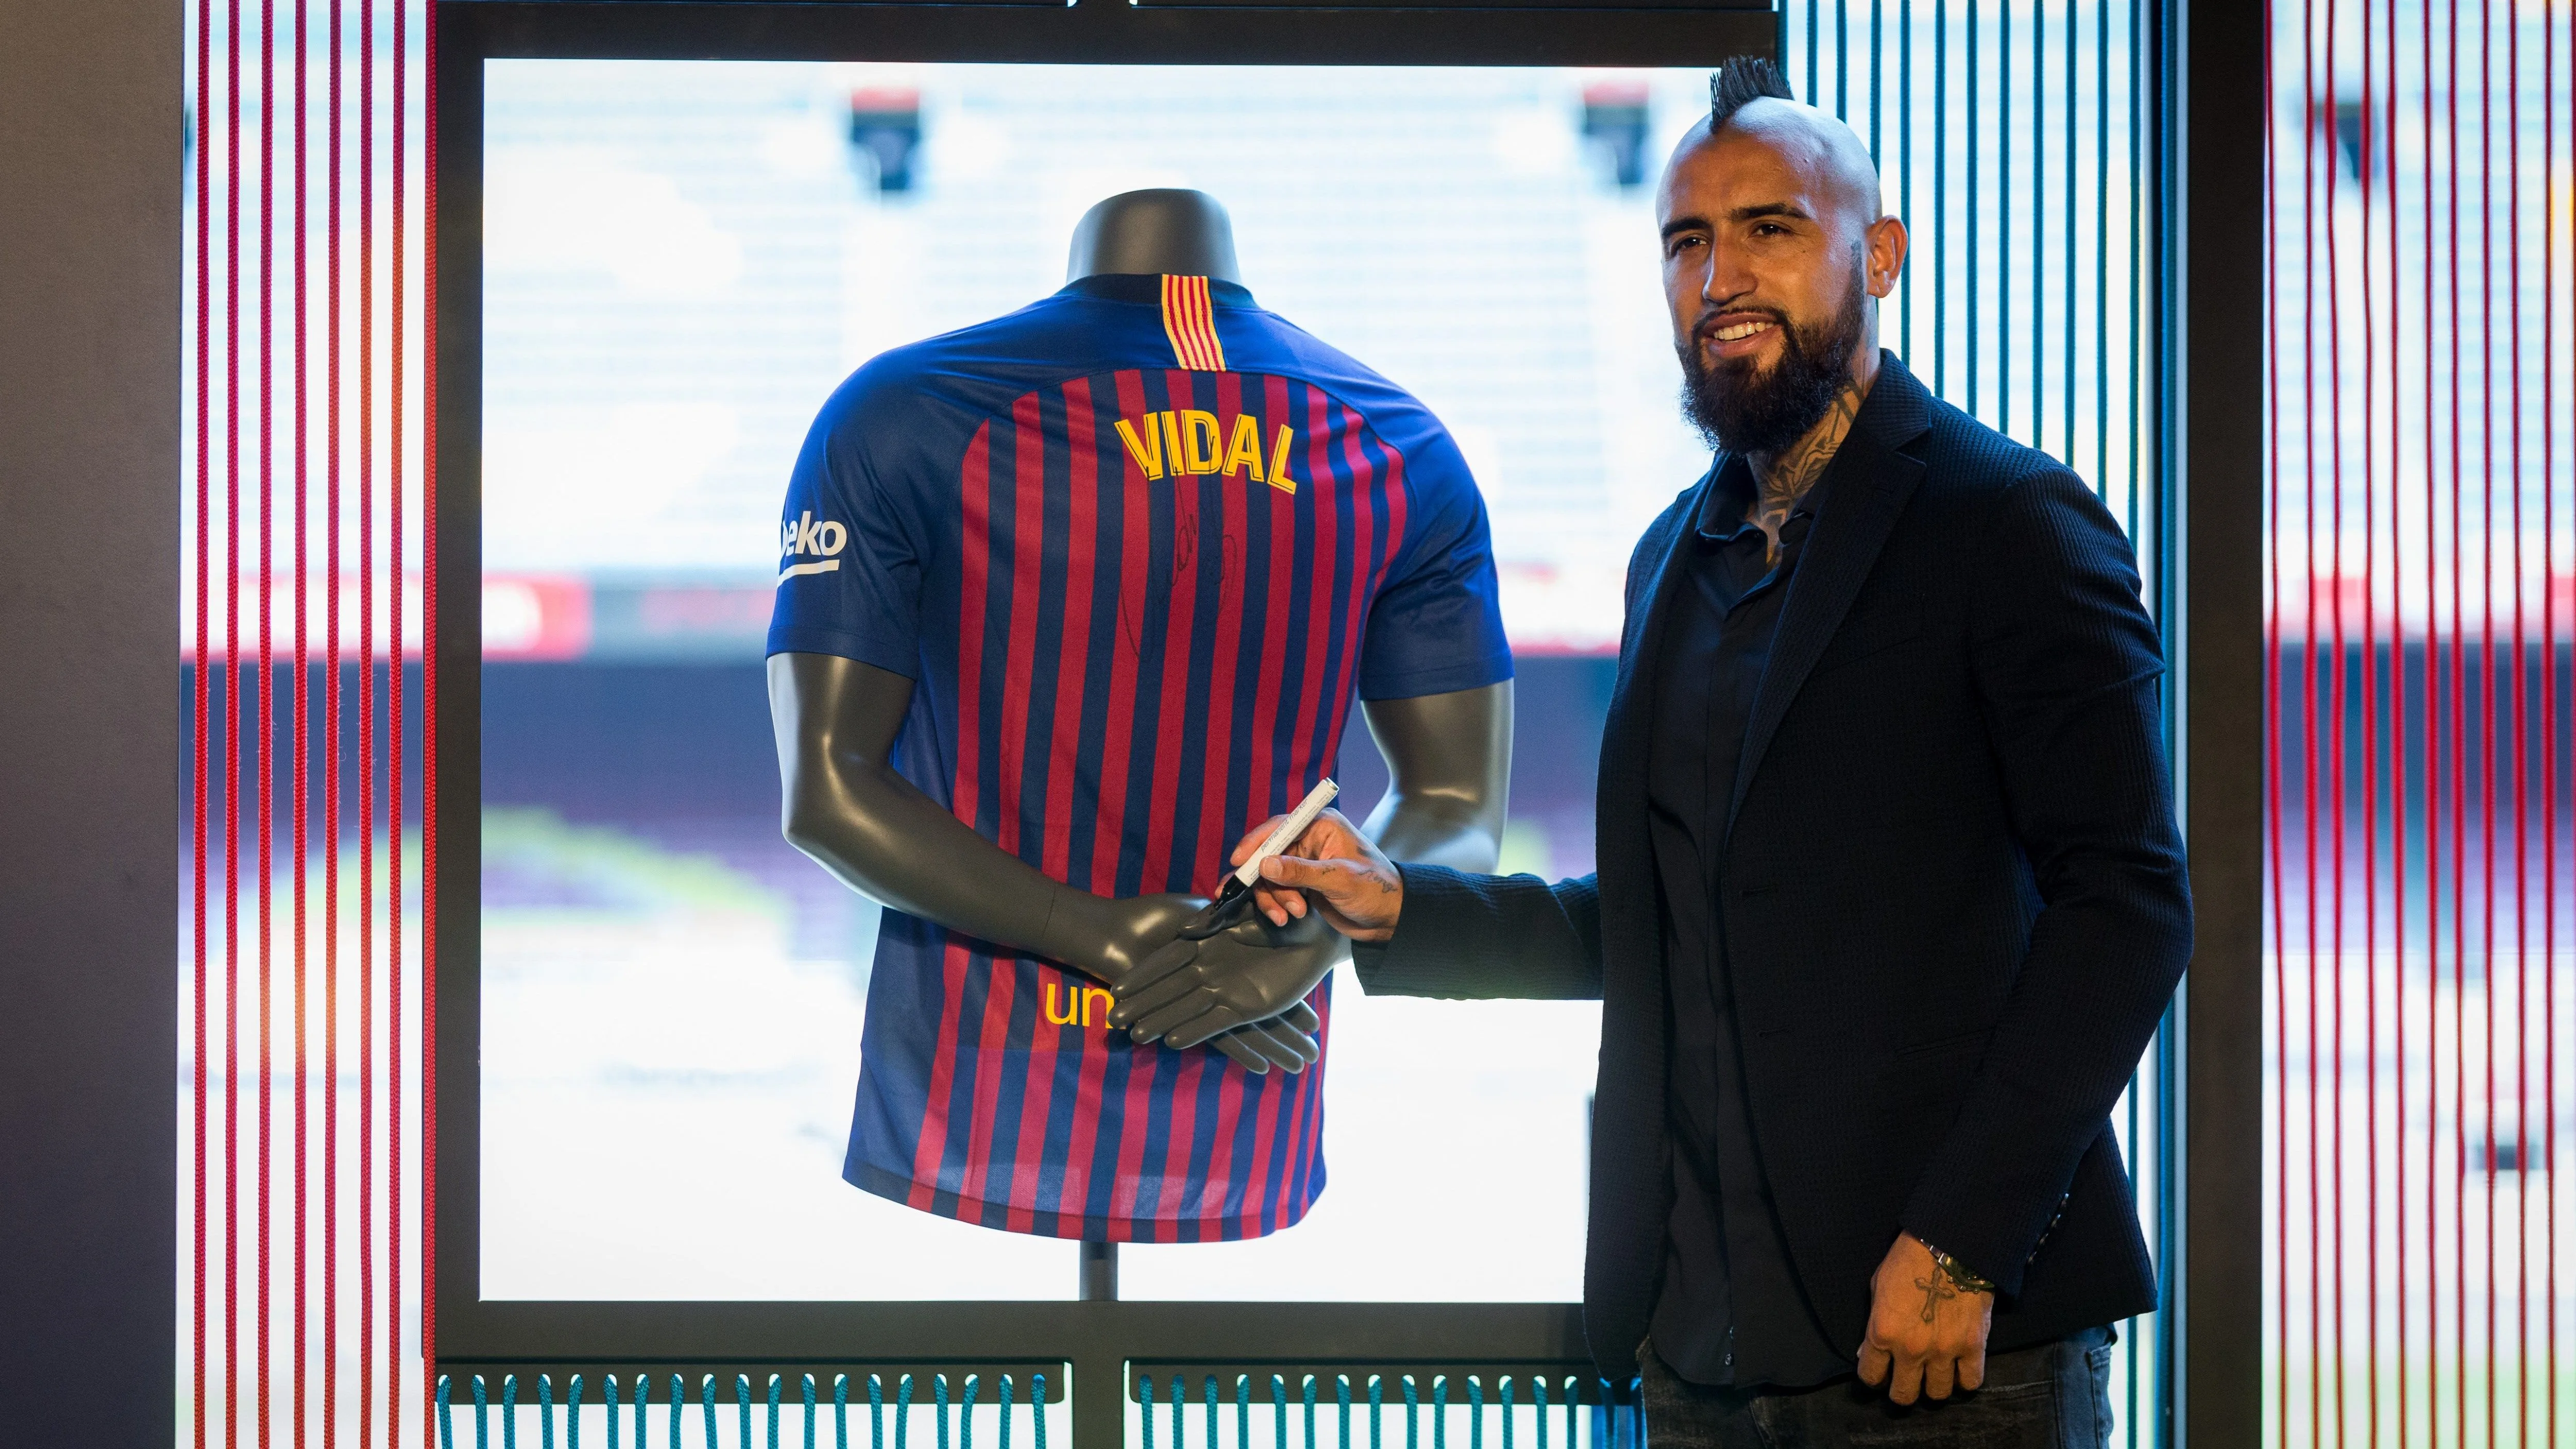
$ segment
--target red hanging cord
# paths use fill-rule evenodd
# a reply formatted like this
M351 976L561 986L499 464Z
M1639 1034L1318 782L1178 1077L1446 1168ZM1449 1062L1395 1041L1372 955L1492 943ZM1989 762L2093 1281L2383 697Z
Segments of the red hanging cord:
M239 420L240 162L239 158L241 57L239 0L228 0L228 38L226 409L227 554L225 843L226 869L225 968L226 1032L224 1095L225 1176L224 1251L225 1300L223 1318L225 1380L225 1442L228 1449L238 1441L239 1151L239 837L241 682L239 655L240 531Z
M322 1446L336 1446L338 1358L337 1219L340 1194L338 1165L339 927L338 883L342 757L341 518L340 504L341 312L342 17L342 0L332 0L327 31L326 147L325 482L325 573L328 583L324 654L328 661L323 730L325 740L324 819L324 1042L322 1126Z
M269 1443L271 1358L270 1346L271 1116L273 1093L272 1021L274 722L275 677L272 645L273 557L273 453L274 53L273 0L260 0L260 121L257 355L258 583L257 615L256 846L258 1064L254 1126L254 1360L255 1442L263 1449Z
M374 347L374 81L376 42L373 0L359 0L359 275L358 339L359 525L359 726L358 737L359 831L358 975L359 993L358 1264L360 1280L358 1421L360 1449L373 1443L375 1346L374 1159L375 1010L374 901L375 871L375 558Z
M439 513L438 509L437 426L437 0L423 0L424 64L422 357L423 602L421 928L422 975L421 1052L422 1083L420 1261L424 1444L430 1444L432 1376L436 1368L436 1191L437 1095L436 1009L437 995L438 653Z
M290 1437L296 1449L303 1449L306 1423L307 1266L307 929L309 718L307 599L309 588L307 521L307 322L309 310L305 223L307 157L308 7L304 0L295 0L292 147L290 291L294 311L291 339L293 453L293 633L294 681L292 725L292 1019L293 1025L292 1172L293 1176L290 1411Z
M195 344L195 608L191 688L191 846L193 979L192 1258L192 1447L205 1449L207 1388L208 1126L210 1037L208 1027L208 804L211 527L211 253L212 43L211 5L198 4L194 126Z
M388 962L387 1173L387 1444L399 1446L403 1353L401 1329L402 1282L402 1030L403 1010L402 923L404 896L404 748L405 619L408 570L403 541L404 299L405 188L407 179L407 6L394 6L391 80L389 317L388 512L389 633L387 783L387 958Z

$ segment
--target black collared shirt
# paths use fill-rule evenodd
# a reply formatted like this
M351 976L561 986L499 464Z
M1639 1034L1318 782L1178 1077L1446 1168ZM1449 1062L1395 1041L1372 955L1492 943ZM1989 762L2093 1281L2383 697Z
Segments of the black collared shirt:
M1649 760L1649 816L1662 896L1669 1025L1667 1107L1674 1193L1663 1284L1650 1331L1657 1353L1684 1378L1710 1385L1807 1387L1851 1371L1852 1363L1828 1343L1796 1276L1764 1172L1748 1106L1717 896L1724 837L1745 736L1782 607L1828 479L1819 482L1782 528L1780 557L1768 559L1768 539L1747 517L1756 490L1747 464L1723 457L1700 493L1698 524L1674 566L1684 568L1662 636Z

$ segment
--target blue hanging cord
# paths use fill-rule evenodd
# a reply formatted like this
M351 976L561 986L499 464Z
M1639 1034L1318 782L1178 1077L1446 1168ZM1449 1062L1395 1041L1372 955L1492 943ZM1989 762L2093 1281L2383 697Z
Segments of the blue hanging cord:
M816 1421L817 1399L817 1387L812 1373L802 1375L802 1401L804 1412L804 1449L817 1449L817 1426Z
M1035 1449L1046 1449L1046 1380L1043 1374L1032 1374L1031 1387L1031 1406Z
M1154 1449L1153 1431L1154 1383L1151 1373L1140 1376L1138 1387L1142 1433L1141 1438L1141 1449Z
M518 1386L515 1373L504 1375L502 1391L502 1425L503 1449L515 1449L515 1426Z
M476 1449L488 1449L488 1396L485 1380L479 1373L471 1379L475 1408L475 1431Z
M972 1449L972 1413L980 1388L980 1375L968 1374L964 1382L962 1398L958 1413L960 1449Z

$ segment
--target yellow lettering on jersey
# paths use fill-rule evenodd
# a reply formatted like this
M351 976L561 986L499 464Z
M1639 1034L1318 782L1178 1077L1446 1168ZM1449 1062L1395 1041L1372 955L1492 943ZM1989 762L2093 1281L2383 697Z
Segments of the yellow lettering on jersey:
M1155 423L1155 414L1146 416L1144 432L1141 438L1126 418L1117 419L1116 428L1131 458L1150 480L1159 480L1164 474L1162 436Z
M1107 1011L1115 1005L1115 999L1110 992L1094 988L1087 988L1082 991L1081 1010L1082 1025L1089 1027L1093 1021L1093 1007L1096 1001L1104 1017Z
M1237 416L1223 470L1224 477L1232 481L1240 471L1247 471L1251 480L1257 482L1266 481L1261 452L1257 421L1249 413Z
M1283 423L1277 432L1269 478L1270 485L1292 495L1296 490L1296 483L1289 473L1289 453L1292 436L1292 428Z
M1065 991L1064 1010L1060 1015L1057 1009L1058 983L1049 980L1044 986L1044 1007L1046 1019L1050 1024L1065 1025L1075 1024L1080 1014L1080 992L1070 988Z
M1164 440L1164 450L1168 463L1167 471L1175 477L1190 472L1186 465L1186 457L1176 414L1170 410L1156 414Z
M1216 473L1220 468L1219 454L1221 435L1217 419L1212 413L1194 409L1181 412L1180 417L1186 449L1186 464L1188 473L1202 475Z

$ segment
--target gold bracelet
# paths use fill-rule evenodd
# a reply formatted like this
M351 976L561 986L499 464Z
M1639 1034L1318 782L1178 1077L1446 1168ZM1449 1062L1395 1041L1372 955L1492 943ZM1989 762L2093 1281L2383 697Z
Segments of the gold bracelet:
M1950 1279L1955 1286L1964 1292L1993 1295L1996 1290L1993 1282L1976 1274L1950 1254L1925 1241L1924 1246L1931 1257L1937 1269Z

